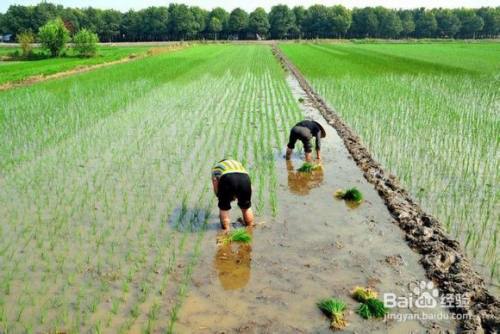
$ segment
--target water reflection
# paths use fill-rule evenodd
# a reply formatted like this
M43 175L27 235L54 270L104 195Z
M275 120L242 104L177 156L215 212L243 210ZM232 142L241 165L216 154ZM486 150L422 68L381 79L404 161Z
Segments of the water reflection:
M295 169L291 160L287 160L286 165L288 173L288 187L291 192L298 195L305 195L309 194L310 190L314 188L319 187L323 183L324 173L322 168L313 171L309 173L303 173L299 172Z
M249 282L251 267L251 255L252 249L250 244L245 244L235 242L231 243L218 245L214 261L214 266L217 271L219 280L224 290L234 290L242 288Z

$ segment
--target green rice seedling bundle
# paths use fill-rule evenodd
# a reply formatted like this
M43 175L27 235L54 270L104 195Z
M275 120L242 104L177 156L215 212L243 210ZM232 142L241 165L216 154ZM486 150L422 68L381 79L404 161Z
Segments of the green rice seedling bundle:
M228 244L232 242L251 243L252 239L251 235L247 232L245 228L239 228L232 231L226 236L222 239L223 244Z
M304 173L310 173L316 170L322 169L320 164L311 163L309 162L305 162L299 169L298 167L298 171Z
M385 306L383 302L377 299L378 293L370 288L356 287L352 293L352 297L356 300L361 303L356 312L365 319L374 318L383 318L387 314L388 310Z
M357 310L358 314L365 319L374 318L382 318L387 314L388 310L385 306L383 302L375 298L371 298L362 303L361 304Z
M324 299L317 303L317 305L322 312L332 320L330 325L331 329L335 330L339 330L343 329L347 326L347 322L344 318L344 312L346 308L346 304L342 300L334 298L327 298L329 299Z
M335 197L345 200L359 203L363 201L363 196L361 192L355 187L346 190L342 189L337 190L335 193Z
M352 297L359 302L364 302L370 299L377 298L378 295L377 292L370 288L356 287L355 288L352 293Z

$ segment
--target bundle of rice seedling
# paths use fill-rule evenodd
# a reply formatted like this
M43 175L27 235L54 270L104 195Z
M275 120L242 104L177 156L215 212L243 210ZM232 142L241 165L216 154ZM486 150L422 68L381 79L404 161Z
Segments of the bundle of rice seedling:
M374 318L382 318L387 314L388 310L383 303L383 302L377 299L377 292L369 288L357 287L352 291L352 297L358 301L362 303L357 310L358 314L365 319Z
M297 171L305 173L310 173L321 168L321 166L320 164L316 164L309 162L305 162L301 167L297 169Z
M363 196L361 192L355 187L345 190L344 189L340 189L335 192L335 197L346 200L351 201L358 202L358 203L362 201L363 200Z
M388 312L388 308L386 308L383 302L375 298L370 298L361 304L357 311L358 314L365 319L374 318L383 318Z
M245 228L239 228L232 231L223 239L223 243L226 244L233 242L235 242L250 243L252 239L251 235L247 232Z
M344 318L344 313L343 313L346 308L346 304L342 301L338 299L334 298L330 298L328 299L324 299L317 303L317 305L323 313L331 319L331 325L330 325L333 330L339 330L344 328L348 325Z
M358 287L360 286L356 287L355 288L352 293L352 297L356 300L360 302L364 302L370 299L377 298L377 292L369 288Z

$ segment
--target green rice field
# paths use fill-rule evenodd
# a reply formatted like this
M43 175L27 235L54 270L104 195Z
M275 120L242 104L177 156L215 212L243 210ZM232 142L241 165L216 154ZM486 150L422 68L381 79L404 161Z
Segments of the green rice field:
M452 236L458 239L486 277L499 286L499 196L500 90L500 43L432 43L428 44L336 44L283 44L279 46L305 76L316 90L360 136L376 159L398 177L424 209L438 217Z
M121 59L133 54L138 55L145 54L150 47L140 46L117 47L99 46L96 57L86 58L82 58L75 55L72 49L67 49L67 56L56 58L43 58L38 60L20 61L0 61L0 84L14 81L20 81L33 76L54 74L59 72L71 70L79 66L86 66L104 63ZM0 47L0 56L7 56L13 52L20 51L20 49L9 47ZM34 52L39 53L44 52L35 48Z
M197 261L207 221L216 207L209 177L211 165L225 156L232 156L243 162L251 173L254 186L253 207L259 216L271 216L277 213L275 155L285 144L285 133L280 130L288 128L301 118L299 109L287 86L285 75L267 46L214 46L195 47L22 88L1 92L0 129L0 249L0 332L116 332L173 332L178 311L187 292L191 273Z
M237 158L247 167L252 180L252 206L264 232L285 209L279 207L278 191L287 185L279 183L279 168L290 128L304 117L299 100L292 94L290 81L267 45L203 44L27 86L0 91L0 333L176 333L180 310L189 292L208 228L218 228L218 212L210 181L211 165L225 157ZM401 44L283 44L279 45L318 91L358 133L378 161L397 176L424 208L437 216L451 234L461 242L486 279L498 285L498 183L500 43L432 44ZM81 65L82 58L69 58L0 64L0 84L34 75L53 73ZM148 47L101 48L101 57L87 60L92 63L119 59L131 53L147 52ZM353 248L357 241L336 235L321 249L311 249L311 253L341 252L344 242ZM352 210L352 223L362 227L377 223ZM301 197L305 223L321 224L306 207L308 197ZM314 267L319 271L334 264L313 259L297 270ZM280 247L287 247L285 220L279 229ZM386 210L381 202L361 204L368 210ZM334 209L334 188L321 207ZM278 278L291 281L288 271L280 269ZM325 294L340 288L326 287ZM362 240L372 240L368 231ZM300 235L311 242L317 239Z

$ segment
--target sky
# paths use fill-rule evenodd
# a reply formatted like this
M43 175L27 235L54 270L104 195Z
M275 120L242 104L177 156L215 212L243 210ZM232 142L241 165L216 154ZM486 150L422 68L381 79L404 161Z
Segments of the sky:
M403 1L389 0L379 0L375 1L363 0L259 0L245 1L223 0L179 0L175 1L163 0L85 0L53 0L48 2L59 4L69 7L86 7L90 6L103 9L112 8L124 12L130 9L140 9L152 6L168 6L169 3L173 2L199 6L205 9L211 9L218 6L222 7L229 11L237 7L241 7L247 11L251 11L258 7L262 7L268 10L275 4L286 4L290 6L301 5L307 7L313 4L319 4L330 5L341 4L349 8L357 7L376 6L383 6L389 8L411 8L424 7L428 8L443 7L449 8L462 7L478 8L484 6L500 6L500 0L407 0ZM27 5L33 5L42 2L39 0L0 0L0 12L4 13L10 5L14 4Z

